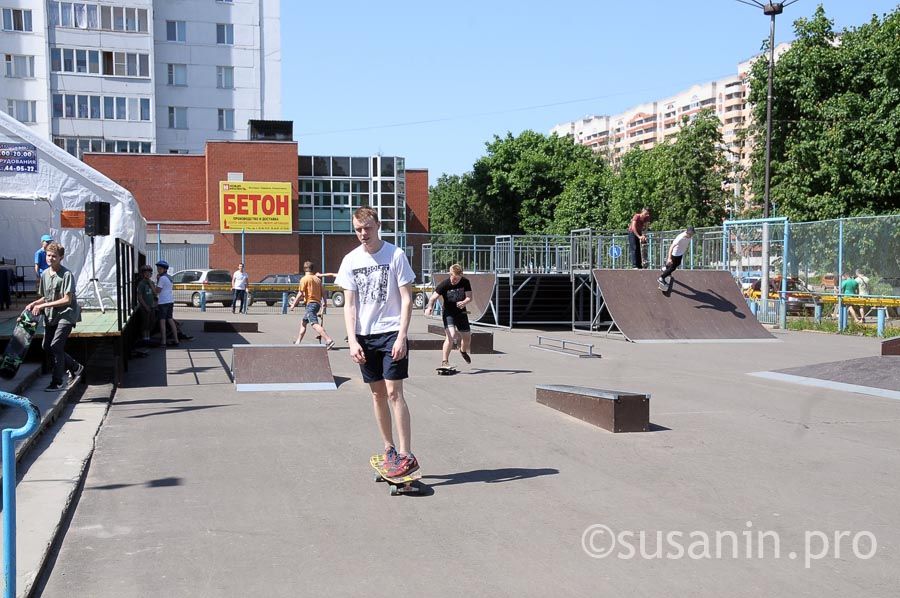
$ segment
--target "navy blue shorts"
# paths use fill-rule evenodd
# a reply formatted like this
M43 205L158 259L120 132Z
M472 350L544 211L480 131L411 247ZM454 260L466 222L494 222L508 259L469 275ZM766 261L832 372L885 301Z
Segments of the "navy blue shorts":
M455 327L459 332L470 332L470 327L468 317L466 312L462 312L455 315L449 315L445 312L443 315L443 325L445 329L451 326Z
M384 333L368 335L357 335L357 339L363 350L366 362L360 365L360 369L364 382L369 383L385 380L400 380L408 378L408 354L399 361L394 361L391 356L392 345L397 341L398 331Z
M173 313L174 303L169 303L165 304L158 304L157 309L157 315L158 319L162 320L166 320L173 319Z

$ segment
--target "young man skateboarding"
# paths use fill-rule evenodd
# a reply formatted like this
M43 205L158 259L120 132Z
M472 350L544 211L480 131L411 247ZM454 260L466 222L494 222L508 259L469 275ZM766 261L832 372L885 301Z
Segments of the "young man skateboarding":
M68 387L75 385L85 368L65 352L65 346L71 331L75 326L77 317L76 311L75 280L71 271L61 265L65 250L63 246L51 241L45 248L48 267L42 274L39 282L38 293L41 297L25 307L35 316L44 315L44 334L42 348L50 357L52 368L51 382L44 390L50 392L66 389L63 383L63 375L68 371L70 375Z
M325 303L321 279L314 273L314 264L307 260L304 264L304 275L299 282L298 291L290 307L291 312L295 309L296 305L302 298L306 303L306 310L300 324L299 333L295 344L300 344L305 336L308 323L320 336L321 340L325 341L326 350L330 350L334 346L334 341L327 333L319 320L319 312Z
M677 235L671 244L667 254L666 267L662 272L659 278L657 279L660 284L670 284L671 281L670 276L680 265L683 259L684 254L688 248L695 231L692 226L688 226L685 230Z
M338 271L336 282L345 292L344 316L351 359L360 366L363 380L369 384L372 394L375 417L384 442L386 476L401 477L418 469L419 465L411 450L411 427L409 410L403 394L403 379L408 378L408 358L407 335L411 318L412 300L411 286L416 278L403 251L379 238L380 223L376 211L369 207L361 207L354 212L352 221L354 230L361 245L345 256ZM395 421L399 442L395 449L392 431L392 414Z
M639 212L634 214L628 227L628 243L631 250L633 268L638 269L643 269L643 262L641 248L641 243L647 242L644 233L644 229L651 219L650 209L645 207Z
M472 362L469 354L471 339L471 331L465 306L472 301L472 290L470 281L462 275L463 271L459 264L454 264L449 269L449 278L438 284L430 298L425 309L425 315L431 315L434 305L438 299L442 300L443 307L442 312L443 325L445 330L445 339L442 349L442 368L449 367L449 358L450 352L454 345L458 343L460 354L467 364Z

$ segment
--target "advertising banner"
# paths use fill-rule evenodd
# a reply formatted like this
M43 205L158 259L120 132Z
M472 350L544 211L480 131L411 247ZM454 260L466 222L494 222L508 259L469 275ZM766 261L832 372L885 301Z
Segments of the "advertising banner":
M220 181L219 187L220 195L220 233L241 233L242 231L260 233L291 233L293 221L292 216L292 189L290 183L268 182Z

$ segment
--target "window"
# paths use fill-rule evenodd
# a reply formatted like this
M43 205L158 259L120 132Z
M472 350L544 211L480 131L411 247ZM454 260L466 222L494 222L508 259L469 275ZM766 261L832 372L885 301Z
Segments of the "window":
M100 6L101 22L101 29L108 30L112 29L112 6Z
M140 98L140 121L151 121L150 110L150 98Z
M77 118L88 118L89 114L89 109L88 111L89 104L88 95L78 95L76 103L77 109Z
M352 176L357 177L368 177L369 175L368 158L351 158Z
M186 21L166 21L166 40L176 42L186 42Z
M234 43L233 24L217 24L216 26L217 44L233 45Z
M24 123L32 123L36 122L36 101L8 99L7 102L7 113L14 118Z
M115 116L116 120L126 120L127 116L126 110L127 106L126 97L115 97L115 103L116 111Z
M350 157L332 157L332 170L333 176L348 177L350 176Z
M168 109L168 127L174 129L187 129L187 107L176 107L170 106Z
M87 50L75 50L75 69L77 73L85 73L88 71L87 62Z
M225 89L234 89L234 67L226 66L217 66L217 87Z
M102 55L103 71L103 75L122 76L130 76L149 77L149 55L132 53L103 51ZM63 57L65 62L65 53Z
M63 94L52 94L52 117L57 118L63 117Z
M113 30L123 31L125 30L124 7L113 7Z
M140 120L139 98L127 98L128 120L132 121L136 121Z
M101 119L101 96L90 96L90 119Z
M74 9L74 27L79 28L85 29L88 27L87 12L87 8L86 4L82 3L76 3L73 5Z
M98 12L98 5L88 4L87 7L87 29L99 29Z
M188 150L184 149L170 149L169 152L171 154L185 154L185 155L189 153Z
M216 0L216 2L226 4L233 4L233 0Z
M63 72L74 72L74 51L71 49L63 49L62 53L63 57Z
M167 79L168 85L179 86L187 85L187 64L169 64L167 70Z
M73 27L73 13L72 4L67 2L63 2L59 4L60 8L60 17L59 22L62 27Z
M133 8L125 8L125 30L134 32L138 31L138 26L137 9Z
M234 109L218 109L218 130L223 131L230 131L234 130Z
M5 54L5 76L11 78L34 78L34 56L25 56L21 55Z

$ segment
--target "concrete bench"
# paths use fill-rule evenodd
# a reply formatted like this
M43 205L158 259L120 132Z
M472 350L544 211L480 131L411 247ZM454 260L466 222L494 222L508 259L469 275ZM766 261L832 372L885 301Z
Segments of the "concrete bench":
M203 332L234 333L239 332L258 332L258 322L252 321L246 321L234 322L214 320L204 321Z
M471 334L471 354L490 354L494 353L493 342L493 333L488 331L472 329ZM436 324L428 324L428 332L432 334L439 335L443 338L445 335L444 326Z
M882 340L881 347L881 355L885 356L890 355L900 355L900 337L897 337L883 341Z
M637 393L597 389L566 385L539 385L535 387L537 402L612 432L644 432L649 430L649 403L650 395Z
M430 335L413 334L408 336L407 343L409 351L418 350L442 350L443 340Z

